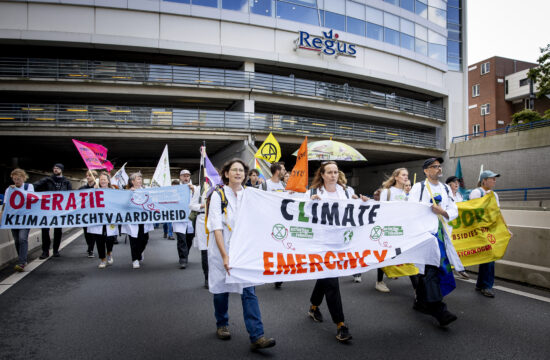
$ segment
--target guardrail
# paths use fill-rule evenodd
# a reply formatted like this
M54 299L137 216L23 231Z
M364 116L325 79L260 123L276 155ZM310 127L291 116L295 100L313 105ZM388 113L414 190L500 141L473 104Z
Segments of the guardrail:
M192 85L200 87L229 87L268 91L286 94L319 97L329 100L340 100L358 104L423 116L444 121L446 117L445 108L431 103L362 88L352 87L345 84L339 84L267 74L223 69L170 65L101 61L49 59L12 58L0 58L0 78L12 78L29 80L36 79L44 79L86 81L133 82L145 85L163 84L182 85Z
M539 187L535 188L525 188L509 189L505 189L495 190L499 196L499 200L504 201L517 201L540 200L550 200L550 187Z
M426 133L412 130L349 122L284 115L175 108L134 107L101 105L27 104L0 104L0 124L20 125L25 124L48 123L60 126L72 124L102 126L102 125L176 128L197 130L214 129L233 132L271 132L295 135L300 134L327 137L339 137L357 140L370 140L379 142L411 145L429 148L441 148L435 133Z
M470 140L478 138L500 134L506 134L512 132L530 130L543 127L550 126L550 119L549 119L523 124L506 126L507 127L497 129L480 132L458 136L452 138L452 143L456 143Z

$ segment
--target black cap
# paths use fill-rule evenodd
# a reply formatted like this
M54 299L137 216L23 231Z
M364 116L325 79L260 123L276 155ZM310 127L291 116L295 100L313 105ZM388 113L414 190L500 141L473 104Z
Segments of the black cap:
M453 182L459 180L459 178L455 176L451 176L447 178L445 182L446 184L450 184L448 183Z
M427 168L436 161L438 161L441 165L444 161L443 158L439 157L437 158L430 158L426 160L425 161L423 165L423 169L425 169Z
M60 163L56 163L55 165L54 163L54 167L58 167L59 168L63 171L64 171L64 165Z

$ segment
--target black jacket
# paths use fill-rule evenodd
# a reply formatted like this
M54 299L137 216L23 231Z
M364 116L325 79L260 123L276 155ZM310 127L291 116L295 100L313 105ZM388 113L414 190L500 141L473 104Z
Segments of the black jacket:
M33 184L36 192L40 192L47 191L65 191L72 190L72 186L69 180L64 177L58 178L54 175L43 178L37 182ZM59 185L59 190L56 186L56 181Z

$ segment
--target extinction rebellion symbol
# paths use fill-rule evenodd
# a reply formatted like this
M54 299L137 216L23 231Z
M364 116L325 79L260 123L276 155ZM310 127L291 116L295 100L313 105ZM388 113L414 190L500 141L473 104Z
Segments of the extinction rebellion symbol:
M278 154L277 149L275 145L271 143L266 143L261 149L261 156L268 160L266 161L272 162L276 160Z
M494 235L492 234L488 234L487 237L488 241L492 244L495 244L496 243L496 239Z
M272 231L271 235L274 240L281 243L285 249L295 250L292 243L290 242L285 241L288 236L288 230L284 225L280 224L275 224L272 229Z

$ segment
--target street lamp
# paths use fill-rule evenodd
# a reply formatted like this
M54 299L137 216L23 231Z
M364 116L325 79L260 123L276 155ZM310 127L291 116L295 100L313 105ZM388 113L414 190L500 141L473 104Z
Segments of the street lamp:
M483 115L484 131L484 137L486 137L486 123L485 118L486 114L484 111Z

